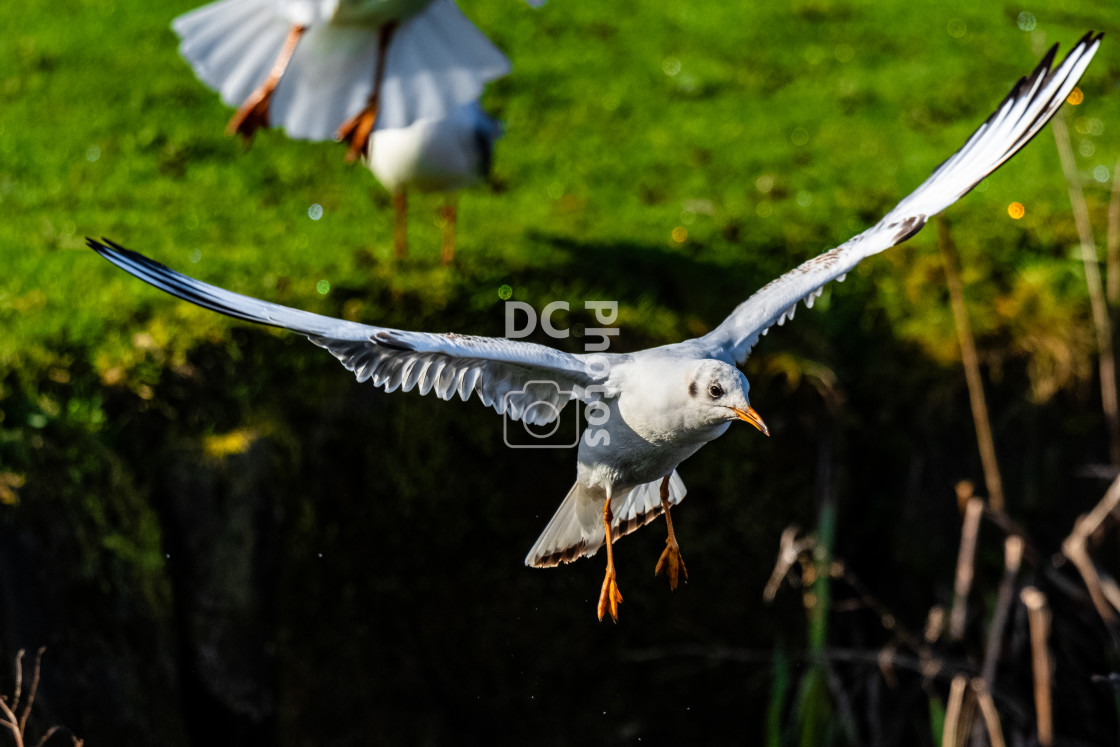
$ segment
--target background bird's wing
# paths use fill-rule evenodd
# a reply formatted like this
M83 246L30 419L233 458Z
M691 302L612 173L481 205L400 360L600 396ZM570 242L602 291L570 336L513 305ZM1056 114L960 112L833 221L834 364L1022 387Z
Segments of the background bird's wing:
M428 118L437 119L449 116L460 106L478 100L488 82L510 73L510 61L463 13L452 0L434 0L421 12L401 23L388 48L381 91L381 101L377 123L378 128L406 127L417 119Z
M1102 34L1087 33L1056 69L1050 69L1058 46L1052 47L1031 75L1020 79L1005 100L955 154L943 163L922 185L896 205L879 223L843 244L808 261L763 287L740 305L713 331L695 341L708 355L741 365L757 341L772 326L793 318L799 300L810 307L828 282L841 279L862 260L901 243L919 231L929 218L953 204L1030 141L1053 116L1074 87L1098 49Z
M242 320L280 327L306 335L312 342L328 350L362 381L369 381L387 391L418 389L421 394L433 393L447 401L457 394L465 401L475 392L484 404L513 419L539 425L554 421L565 404L573 398L591 400L608 391L600 386L589 392L590 385L604 385L610 361L619 356L572 355L546 346L508 339L405 331L357 323L298 310L228 291L182 274L110 241L87 240L90 247L116 266L166 292L200 306Z

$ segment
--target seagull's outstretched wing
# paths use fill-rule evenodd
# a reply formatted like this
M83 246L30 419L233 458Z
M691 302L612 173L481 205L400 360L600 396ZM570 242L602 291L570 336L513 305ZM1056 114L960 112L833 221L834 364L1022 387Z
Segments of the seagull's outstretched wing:
M106 239L101 242L87 238L88 245L108 261L152 285L179 298L238 319L284 328L305 335L314 343L327 349L362 381L369 380L386 391L418 389L421 394L433 393L447 401L457 393L465 402L475 391L484 404L513 419L539 425L552 422L570 398L596 399L586 388L594 384L603 384L610 362L620 356L573 355L542 345L506 339L404 331L341 320L291 308L235 293L191 278Z
M1075 86L1098 49L1102 34L1087 33L1056 69L1050 69L1058 46L1053 47L1030 76L1020 79L1005 100L956 153L943 163L922 185L896 205L879 223L843 244L808 261L763 287L740 305L713 331L695 341L710 356L741 365L762 334L775 324L792 317L800 300L810 307L828 282L841 279L862 260L899 244L918 232L928 219L954 203L1030 141L1052 117Z

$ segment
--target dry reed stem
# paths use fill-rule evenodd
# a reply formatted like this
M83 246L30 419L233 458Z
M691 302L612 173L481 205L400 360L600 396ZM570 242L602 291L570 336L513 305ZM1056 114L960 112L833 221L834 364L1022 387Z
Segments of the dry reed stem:
M1110 485L1101 500L1090 512L1082 517L1076 522L1071 536L1078 533L1085 539L1096 532L1108 516L1114 512L1120 505L1120 475Z
M1108 214L1106 242L1107 299L1114 308L1120 304L1120 158L1113 170L1113 177Z
M987 683L979 678L974 678L971 683L972 689L984 721L991 747L1005 747L1005 742L1003 736L998 713L996 708Z
M955 747L961 743L960 737L967 732L968 713L966 713L966 704L965 697L969 680L966 675L958 674L953 679L950 686L950 690L943 727L942 742L942 747Z
M1112 606L1120 611L1120 586L1117 585L1116 581L1106 574L1099 572L1098 575L1100 579L1102 593Z
M773 571L764 589L763 596L767 603L773 602L782 582L797 563L802 552L812 547L815 542L810 536L801 540L796 539L797 534L800 530L797 525L790 525L782 532L778 554Z
M980 371L978 356L969 320L959 268L958 254L945 218L938 216L938 245L942 256L950 298L950 302L958 337L981 458L989 500L994 511L1003 512L1005 504L1002 486Z
M993 688L1003 639L1003 632L1013 600L1015 580L1021 565L1024 543L1022 538L1017 535L1011 535L1004 540L1005 565L1004 574L999 587L996 607L989 628L981 672L981 678L989 689Z
M951 640L958 641L963 638L967 612L967 600L975 574L974 569L974 562L979 526L984 507L982 499L971 497L966 503L962 525L960 545L955 576L953 605L951 610L949 631Z
M1062 108L1052 120L1051 125L1059 153L1062 169L1066 179L1076 226L1079 235L1081 251L1095 332L1098 346L1102 403L1110 436L1110 458L1113 465L1120 465L1120 405L1118 401L1116 371L1110 319L1099 269L1099 257L1092 233L1088 210L1075 162L1066 120L1066 111Z
M1047 643L1049 632L1049 613L1046 595L1034 587L1025 587L1020 594L1022 601L1027 608L1032 652L1032 665L1034 680L1034 694L1039 744L1043 747L1050 747L1053 743L1053 722L1050 683L1050 661Z
M1116 625L1118 621L1115 611L1109 602L1103 590L1101 580L1087 551L1084 539L1075 532L1065 539L1062 545L1062 553L1070 559L1080 574L1090 595L1091 600L1098 613L1107 626L1112 627Z
M1071 532L1062 543L1062 552L1076 567L1084 582L1094 606L1113 636L1114 643L1118 643L1116 626L1120 623L1116 613L1117 609L1114 594L1111 602L1109 597L1111 590L1107 591L1087 550L1088 539L1100 528L1107 517L1115 511L1120 502L1120 477L1117 477L1108 488L1104 496L1090 512L1078 518Z
M27 696L27 701L23 708L19 721L19 729L21 733L25 733L26 723L32 708L38 688L41 670L41 659L46 647L40 647L37 652L34 667L32 681Z

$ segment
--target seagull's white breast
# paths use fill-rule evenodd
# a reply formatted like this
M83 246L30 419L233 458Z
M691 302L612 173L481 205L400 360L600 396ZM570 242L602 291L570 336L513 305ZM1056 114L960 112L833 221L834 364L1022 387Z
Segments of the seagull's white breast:
M369 167L380 182L393 193L408 188L423 191L444 191L470 186L484 176L493 134L480 126L471 113L458 112L449 117L441 119L420 119L406 127L375 130L371 137Z

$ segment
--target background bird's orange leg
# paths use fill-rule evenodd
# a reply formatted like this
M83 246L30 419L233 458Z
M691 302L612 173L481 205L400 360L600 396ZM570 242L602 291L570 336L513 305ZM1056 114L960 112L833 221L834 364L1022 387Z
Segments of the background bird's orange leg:
M441 261L443 265L449 265L453 260L455 248L457 221L457 199L454 194L447 197L447 203L441 208L442 228L442 242Z
M394 21L382 26L379 31L378 51L374 74L374 85L373 90L364 108L341 125L336 134L337 139L348 144L348 148L345 159L348 164L361 157L368 156L370 135L374 127L379 111L379 101L387 49L398 22Z
M687 580L688 574L676 540L670 513L670 505L668 501L669 492L668 488L670 477L665 477L661 485L660 496L664 514L667 523L668 535L665 548L655 568L655 576L667 572L671 589L673 590L677 587L679 575L683 574L684 579Z
M609 606L610 613L613 621L617 623L618 605L623 601L622 596L617 586L613 556L611 524L614 519L610 509L610 500L608 496L603 509L603 514L607 560L607 567L598 604L598 619L602 620Z
M242 136L247 142L251 140L256 130L269 125L269 107L272 96L289 63L301 37L305 30L305 26L293 25L271 70L265 81L249 95L227 125L227 133L231 135L237 134Z
M394 212L394 253L397 258L405 258L407 254L407 194L403 188L392 195L392 201Z

